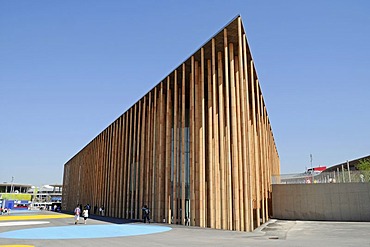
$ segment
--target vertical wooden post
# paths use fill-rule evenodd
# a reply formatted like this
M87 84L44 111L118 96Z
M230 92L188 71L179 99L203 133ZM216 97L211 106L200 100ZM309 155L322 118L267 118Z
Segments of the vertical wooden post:
M112 217L114 213L113 197L114 192L113 188L114 184L114 137L115 125L113 124L108 127L109 131L109 149L108 153L109 157L109 175L108 179L109 179L108 185L109 187L108 198L107 211L107 215L111 216Z
M146 155L145 162L146 169L145 174L145 188L146 186L144 201L143 206L145 203L149 208L151 204L150 195L152 186L151 184L152 178L151 169L152 165L152 161L151 156L153 148L151 141L153 135L152 126L153 126L152 111L153 107L152 106L152 93L150 90L148 98L148 106L147 113L148 119L147 123L148 125L146 129L146 152L145 157Z
M108 192L107 185L107 180L108 174L107 161L108 157L107 156L108 150L107 129L105 129L104 132L104 148L103 153L104 151L103 162L103 178L102 183L103 181L102 188L103 188L102 195L102 204L106 205L107 203L107 190Z
M166 108L166 127L165 152L165 184L164 190L165 188L164 196L165 194L165 218L167 223L171 224L171 219L172 215L171 208L171 131L172 121L171 100L170 77L170 76L167 77Z
M153 135L151 139L152 152L151 153L151 175L152 179L151 190L151 197L150 197L152 212L152 218L158 222L160 222L159 219L157 207L158 201L159 199L157 194L156 196L156 192L158 193L158 164L159 136L159 132L158 115L160 111L158 109L158 90L155 86L153 98L154 102L153 105L154 107L152 115L153 128L152 126L153 132L152 130Z
M211 60L207 60L208 84L207 88L208 90L207 97L208 95L208 101L207 105L208 111L208 122L207 129L208 127L207 135L208 133L207 155L207 162L206 168L208 175L208 196L207 200L204 200L208 203L207 214L207 227L215 228L215 218L214 187L215 171L214 156L213 133L213 107L212 102L213 104L212 85L212 69Z
M164 157L165 141L163 137L164 133L165 133L164 118L164 91L163 87L164 82L160 82L159 104L159 136L157 140L155 140L159 143L158 156L158 162L156 168L157 175L158 179L156 188L158 188L158 190L156 194L158 198L157 205L157 222L163 222L164 216L163 211L163 206L164 202L163 199L164 195L163 186L163 174L162 174L164 163Z
M103 149L104 145L103 138L103 132L98 136L100 137L99 140L99 176L98 193L99 193L98 198L96 202L96 204L99 208L102 203L102 189L103 167Z
M144 196L147 189L145 185L144 181L148 180L147 179L145 175L145 171L146 171L148 166L146 165L145 160L145 153L146 138L147 136L146 131L147 127L146 114L146 104L147 106L146 100L147 96L145 95L142 101L143 106L141 120L142 118L141 134L141 138L140 136L141 141L140 152L139 169L140 173L138 178L139 180L139 191L138 208L137 206L139 220L140 219L142 219L142 212L141 208L143 205Z
M103 131L101 135L101 160L100 158L101 166L101 176L100 183L101 181L100 188L100 194L99 196L100 198L98 207L104 203L104 199L105 193L103 193L104 191L105 181L106 176L105 171L106 173L105 164L105 143L106 145L105 138L105 131ZM75 202L73 206L75 207L77 202Z
M247 76L243 76L248 72L243 65L243 60L246 67L246 56L242 33L241 26L241 19L239 16L238 23L238 39L239 57L239 78L241 99L241 115L242 113L241 122L241 128L242 138L242 149L243 158L242 156L243 164L243 180L244 216L244 229L247 231L251 231L250 224L250 195L249 191L251 186L249 178L250 174L249 167L249 158L248 160L249 153L248 143L247 141L248 129L247 107L248 107L247 100L246 80Z
M199 181L200 193L200 226L205 228L205 195L206 191L205 186L205 164L206 166L205 157L205 145L206 141L205 134L205 119L206 115L205 110L205 76L204 53L204 49L202 46L201 51L201 55L200 78L199 82L200 84L200 100L201 109L200 113L202 118L200 119L201 123L199 134L200 146L200 153L199 151L200 157L199 161L200 169L200 177Z
M110 194L111 190L110 186L111 178L111 127L110 125L107 129L107 146L106 157L107 155L106 162L107 175L106 180L106 189L105 202L106 200L105 207L105 212L107 216L109 215L111 210L110 205ZM80 202L82 205L83 201L82 203L81 193L80 195ZM81 178L81 168L79 171L80 175L79 175ZM81 185L82 184L79 184L79 188ZM81 162L80 165L81 167Z
M119 173L119 177L118 188L119 192L118 201L118 208L119 212L118 216L119 218L123 218L124 217L123 204L123 200L124 188L123 190L124 178L123 174L124 168L124 145L124 134L125 128L124 115L121 115L120 120L120 127L119 138L120 142L119 147L119 154L120 152L119 159L119 168L120 166Z
M235 88L235 84L234 55L233 43L229 43L229 53L230 75L231 107L231 111L230 115L231 119L230 125L232 136L230 136L232 147L232 161L231 165L232 179L232 199L234 206L232 213L233 213L232 230L240 230L240 226L239 197L239 185L238 152L237 124L236 96Z
M195 169L195 152L196 154L195 147L196 147L195 142L196 137L195 132L196 132L195 125L195 108L194 110L195 95L194 91L195 85L195 80L194 76L195 72L195 65L194 56L192 56L191 59L191 64L190 87L190 121L189 125L190 133L190 199L191 203L190 208L190 223L191 225L195 225L195 217L196 219L195 210L195 199L196 201L195 193L196 189L195 188L195 176L196 178Z
M178 150L178 97L177 70L175 70L174 73L174 100L172 109L174 122L173 125L173 168L172 197L173 195L172 202L173 207L172 210L174 224L178 224L178 208L177 204L178 200Z
M246 42L246 37L244 33L242 38L243 44L243 50L244 72L244 81L243 85L245 86L245 90L242 91L245 93L245 116L246 114L245 121L245 130L248 135L249 136L245 137L246 141L247 151L246 170L248 183L247 184L247 200L246 204L248 207L246 210L248 216L250 217L246 218L248 223L247 227L247 231L251 231L254 229L253 218L253 182L252 175L253 177L252 161L253 151L251 141L252 132L250 122L251 122L250 117L250 99L249 94L250 96L249 82L248 77L249 79L248 68L248 62Z
M100 206L104 203L105 195L105 180L106 176L105 161L106 143L105 130L101 133L100 146L100 173L99 198L98 206ZM77 205L73 205L74 207Z
M129 112L127 112L123 115L125 116L124 122L125 126L125 133L124 147L125 151L123 167L123 193L122 197L123 203L122 201L123 207L123 214L126 219L128 218L127 198L128 185L127 180L128 172L127 174L128 154L129 145L128 143L129 123L128 118L129 120Z
M260 174L258 154L258 148L257 127L257 123L256 108L255 83L254 68L254 64L252 59L251 61L251 81L252 103L252 113L253 113L252 117L253 121L252 120L253 126L253 133L254 139L253 137L254 149L255 172L256 186L255 192L256 194L256 226L259 227L260 225Z
M244 189L243 162L244 164L243 159L242 154L243 156L242 141L242 130L241 121L242 117L241 110L241 105L242 103L240 97L241 97L239 75L240 71L239 70L239 61L238 56L235 56L235 85L236 97L236 101L237 119L236 117L237 123L237 137L238 141L237 144L238 166L238 170L239 194L239 198L237 202L234 203L239 203L239 210L240 214L239 216L240 222L240 226L239 230L243 231L245 230L244 225L244 195L243 193Z
M131 144L133 148L131 152L130 173L131 194L130 195L130 219L135 219L134 215L135 213L134 206L136 190L136 181L135 177L136 169L135 170L136 164L136 146L137 138L136 140L137 126L137 122L136 124L137 118L137 102L134 106L133 113L132 111L133 119L133 123L132 121L133 126L132 139L132 144Z
M142 105L141 99L138 103L138 109L136 109L135 114L137 117L136 123L137 127L135 139L136 139L135 158L134 164L135 170L134 177L135 183L135 187L134 202L133 207L134 217L135 219L139 219L139 207L138 203L139 197L139 182L141 178L139 177L140 163L140 141L141 121L141 113L142 109L141 105Z
M267 176L268 170L268 163L267 165L268 160L267 147L268 146L267 142L266 123L266 119L264 106L264 102L263 98L262 93L260 93L261 117L262 136L263 150L263 177L264 189L263 193L265 212L265 222L268 221L268 211L269 213L268 206L268 198L267 194L268 188L268 180Z
M224 89L223 72L222 53L218 51L218 71L219 105L219 110L220 132L220 170L221 178L220 176L221 182L221 198L220 196L221 204L221 229L228 229L227 213L226 204L227 206L226 177L226 148L225 127L224 104Z
M129 134L129 150L128 155L127 174L127 200L126 198L128 214L128 219L132 219L132 215L131 198L133 192L132 189L133 189L132 182L132 151L133 153L132 147L134 146L133 143L133 113L134 109L132 108L131 108L129 116L129 127L130 125Z
M118 133L117 135L118 128L118 124L116 120L112 125L113 126L112 135L112 183L111 203L112 207L111 205L112 210L111 214L113 217L117 217L116 212L117 212L117 208L116 201L117 203L116 196L117 188L116 190L117 176L117 170L118 166L117 157L118 154L117 149L117 139Z
M109 151L109 135L108 130L107 128L104 132L104 174L103 181L104 185L103 190L103 204L106 210L107 210L108 198L107 200L109 193L108 183L109 173L109 155L108 157Z
M196 150L194 154L195 164L194 170L195 184L195 225L200 227L200 192L200 175L201 177L200 170L201 169L200 160L201 156L200 151L201 142L200 137L200 126L201 122L200 118L201 114L200 112L201 108L200 100L199 77L199 65L198 61L194 61L194 74L195 86L194 90L195 98L194 108L195 116L194 122L195 130L195 141L194 146Z
M114 189L113 191L114 185L114 141L114 137L115 127L113 123L109 128L110 130L110 141L109 157L110 155L109 162L109 167L110 171L109 180L109 199L107 210L108 208L107 215L109 215L111 217L115 216L114 215Z
M186 124L185 126L186 117L185 119L186 103L186 98L185 100L186 90L185 86L186 82L186 67L184 62L182 65L182 85L181 94L182 92L181 99L182 102L181 107L181 131L182 135L181 142L182 140L181 147L181 179L182 177L181 184L181 219L182 224L186 224L185 220L186 214L185 216L186 207L185 203L186 197L186 184L185 167L186 163L185 162L185 138L187 138L185 135L185 130Z
M214 132L213 139L214 146L213 144L214 155L213 153L214 161L214 175L215 179L214 184L214 215L213 214L214 220L214 227L220 230L221 226L221 210L220 203L221 199L220 194L221 189L220 184L220 177L219 148L219 144L218 111L218 95L217 86L216 57L215 39L213 37L212 42L212 58L211 63L212 69L211 74L212 72L212 94L213 122Z
M232 198L232 177L231 173L232 167L231 169L232 164L231 155L231 138L230 133L231 129L230 112L230 96L229 73L228 49L227 30L225 27L224 32L224 57L225 65L224 70L225 78L224 76L225 84L226 93L225 91L226 112L226 116L225 114L226 120L226 162L227 194L227 210L228 228L226 229L232 230L233 228L232 222L233 222Z
M98 194L95 203L98 207L100 206L102 198L101 195L102 190L101 185L102 185L103 169L102 155L103 151L102 149L103 145L103 135L101 132L100 135L98 137L98 145L99 149L98 158L98 182L96 188L97 186L97 192Z
M257 112L256 114L257 128L257 134L258 138L256 139L257 143L258 151L258 156L259 178L259 184L260 188L259 193L260 198L259 203L260 212L261 216L260 217L260 222L261 220L263 224L265 220L265 210L263 200L264 183L263 178L263 159L262 155L263 151L262 143L262 134L261 129L262 131L261 121L260 100L260 96L259 83L257 78L256 81L256 97L255 95Z

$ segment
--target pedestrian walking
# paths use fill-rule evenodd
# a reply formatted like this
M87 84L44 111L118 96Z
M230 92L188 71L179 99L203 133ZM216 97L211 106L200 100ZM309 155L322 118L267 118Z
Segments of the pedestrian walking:
M150 216L149 218L150 211L148 207L146 206L148 205L144 205L144 207L142 209L143 219L145 224L148 220L148 223L150 223Z
M81 212L81 210L79 206L80 205L77 205L74 211L74 215L75 223L76 225L78 223Z
M101 216L105 216L105 209L103 205L99 208L99 211Z
M86 224L87 219L89 215L89 211L87 207L86 206L82 213L82 215L84 219L84 224Z

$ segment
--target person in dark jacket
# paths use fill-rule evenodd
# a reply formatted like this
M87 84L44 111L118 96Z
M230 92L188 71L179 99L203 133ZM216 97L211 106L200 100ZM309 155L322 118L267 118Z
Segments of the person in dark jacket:
M145 224L148 220L148 223L150 223L150 219L149 214L150 216L150 211L148 207L146 206L148 205L144 205L144 207L142 209L143 219Z

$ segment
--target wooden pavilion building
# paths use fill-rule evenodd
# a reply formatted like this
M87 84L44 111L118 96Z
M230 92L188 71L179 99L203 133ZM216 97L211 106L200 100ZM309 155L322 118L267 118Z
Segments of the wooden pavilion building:
M64 165L63 194L62 209L72 211L77 204L104 205L106 216L129 219L141 219L143 205L148 205L151 211L151 218L156 222L161 222L242 231L251 231L268 220L271 208L271 176L280 174L280 162L269 119L251 54L240 16L237 16L184 62L180 65L103 131Z

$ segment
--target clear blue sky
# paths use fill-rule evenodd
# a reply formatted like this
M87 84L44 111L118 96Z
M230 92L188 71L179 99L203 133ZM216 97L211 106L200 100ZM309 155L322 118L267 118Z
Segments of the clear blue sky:
M44 184L61 183L65 163L155 85L196 50L237 14L241 15L255 62L281 161L281 173L300 172L311 165L309 155L313 154L313 165L329 166L370 154L370 0L330 1L272 1L231 0L225 1L97 1L64 1L36 0L10 1L0 0L0 182L10 182L12 175L15 183Z

